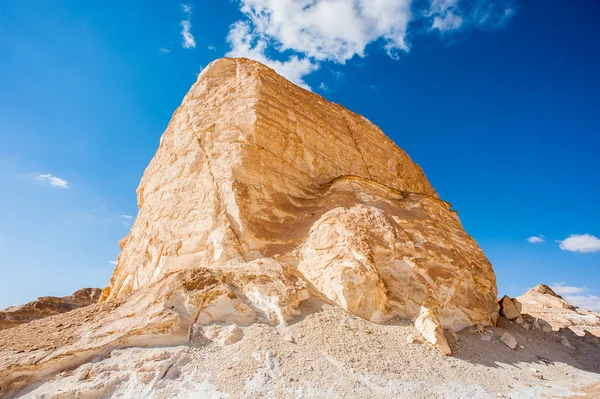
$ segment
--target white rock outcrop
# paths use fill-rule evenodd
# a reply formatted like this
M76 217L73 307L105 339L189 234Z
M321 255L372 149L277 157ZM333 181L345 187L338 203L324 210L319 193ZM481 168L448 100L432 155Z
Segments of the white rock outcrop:
M248 264L262 262L293 270L297 277L315 289L310 295L322 295L358 316L379 323L399 315L415 320L428 314L427 324L456 331L473 324L492 325L497 316L495 275L490 264L474 240L464 231L454 210L436 194L419 167L369 120L295 86L260 63L243 59L223 59L213 62L202 73L171 120L156 155L145 172L138 190L139 213L130 234L121 242L122 252L110 284L103 293L104 300L120 298L163 279L167 274L202 267L218 275L220 269L244 270ZM264 290L247 295L247 300L278 313L265 281ZM436 327L437 340L445 340Z
M437 195L420 168L377 127L364 118L296 86L258 62L242 59L220 59L207 66L177 109L137 190L139 212L129 235L120 242L122 250L109 285L103 290L101 304L66 317L70 325L49 337L45 330L54 320L5 334L4 360L0 361L0 380L3 392L14 392L65 369L75 367L116 348L151 345L203 345L208 339L227 349L244 337L243 328L259 323L282 327L301 313L307 300L336 305L363 319L382 324L398 316L412 320L421 334L443 354L451 353L443 329L458 331L471 325L494 325L498 316L496 279L491 265L475 241L465 232L455 211ZM26 331L33 338L22 344L17 337Z

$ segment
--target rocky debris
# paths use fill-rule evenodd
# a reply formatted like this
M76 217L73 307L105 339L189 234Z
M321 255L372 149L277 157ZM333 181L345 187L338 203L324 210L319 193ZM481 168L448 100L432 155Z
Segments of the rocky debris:
M579 308L571 304L555 293L546 285L540 284L517 298L522 304L523 308L522 312L532 318L534 327L548 333L564 329L568 329L580 337L585 337L586 331L593 336L600 337L600 314L598 313Z
M480 339L484 341L491 341L492 337L491 335L487 334L483 334Z
M554 362L549 359L546 358L541 356L537 355L538 360L539 360L548 365L554 365Z
M505 345L514 350L516 349L518 344L516 339L511 333L507 332L503 333L500 339Z
M509 320L513 320L517 321L518 319L519 324L523 322L523 320L521 317L521 310L522 306L520 302L505 295L499 302L500 308L500 314Z
M229 326L215 325L210 326L206 327L205 332L205 336L210 340L217 343L221 346L230 345L235 343L239 341L243 338L243 331L236 325L234 324Z
M296 342L293 336L289 334L286 334L284 337L284 339L285 341L290 343L294 343Z
M43 318L71 311L78 308L88 306L97 302L100 298L101 290L97 288L86 288L77 291L71 295L63 297L56 297L50 296L40 297L36 300L23 305L16 306L12 306L0 311L0 330L13 327Z
M572 347L568 339L569 338L563 337L562 336L561 341L562 345L569 348L573 348Z
M503 328L486 327L486 333L498 337L507 330L517 338L520 332L527 337L527 348L517 351L506 349L501 341L485 342L480 340L480 334L466 329L458 334L460 341L452 344L454 355L447 357L422 345L412 345L407 342L408 335L420 336L408 320L395 320L385 324L375 324L347 313L337 305L312 301L304 314L283 327L257 323L240 327L244 334L239 342L222 346L213 340L199 346L184 344L154 345L152 337L144 344L110 349L76 365L61 373L55 373L26 388L19 397L60 398L146 398L255 398L305 397L310 398L430 398L451 399L472 398L491 399L499 392L509 398L576 397L577 392L597 381L600 374L600 347L586 347L585 355L566 348L539 330L524 332L520 327L502 320ZM75 325L82 322L90 313L89 307L0 332L0 362L4 365L12 355L9 348L24 344L21 336L35 337L37 329L50 346L62 346L61 338L72 333L70 329L47 338L54 324ZM546 366L535 358L539 352L556 360L556 366ZM298 338L301 332L305 337L293 346L283 339L285 333ZM93 331L99 327L98 320L83 323L84 331ZM535 368L543 374L543 380L536 378L528 368ZM0 368L0 386L4 389L4 369ZM44 356L35 349L26 353L30 356ZM66 352L60 361L71 359ZM93 305L94 313L104 312ZM29 346L39 345L28 338ZM85 352L70 352L83 357ZM123 309L122 314L127 315L130 309ZM46 368L36 368L36 372L43 372Z
M533 375L535 378L542 379L544 378L542 373L537 370L533 368L531 370L533 373Z
M600 339L599 337L592 334L589 331L585 330L584 329L584 334L583 339L584 341L591 344L596 345L600 344Z
M443 329L437 317L430 312L428 308L422 307L421 313L414 324L416 329L420 332L427 341L434 345L435 348L444 355L451 355L451 350L444 335Z

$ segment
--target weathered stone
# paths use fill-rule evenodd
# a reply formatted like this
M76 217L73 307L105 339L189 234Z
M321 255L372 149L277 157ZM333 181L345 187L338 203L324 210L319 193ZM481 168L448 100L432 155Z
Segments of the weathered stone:
M508 332L504 332L500 339L505 345L514 350L517 348L517 344L518 344L516 339L513 335Z
M46 341L39 336L35 356L17 351L14 343L0 358L0 379L3 391L14 393L57 372L75 367L117 347L196 344L209 338L224 346L242 339L245 328L256 322L284 328L305 308L299 305L308 300L336 305L359 317L379 324L399 316L412 320L421 334L441 353L451 354L443 330L457 331L472 325L487 326L495 324L498 314L496 281L491 265L477 244L464 230L456 213L436 193L419 167L369 120L295 86L262 64L244 59L220 59L205 68L173 116L137 191L139 212L129 235L119 242L122 250L109 285L103 291L101 301L89 314L78 313L78 324ZM275 355L268 355L269 367L276 367ZM323 340L336 333L326 329Z
M515 320L521 316L520 312L514 302L509 297L505 295L499 302L500 308L500 314L504 316L507 320Z
M169 273L192 268L242 268L246 263L262 259L275 259L297 269L320 293L356 315L375 322L384 322L398 314L416 321L424 308L440 326L456 331L473 324L494 325L497 315L495 276L490 264L474 240L465 233L456 214L435 192L419 167L371 122L315 94L300 89L261 64L243 59L223 59L213 62L201 74L170 122L155 156L145 172L138 190L139 213L129 235L121 241L122 251L109 286L104 290L103 299L119 298L158 281Z
M568 302L554 292L547 285L540 284L517 298L523 304L523 313L538 319L534 322L534 326L541 329L547 333L565 328L569 329L579 336L585 336L587 330L593 336L600 337L600 314L594 312L579 308Z
M0 311L0 330L12 327L46 317L71 311L78 308L88 306L97 302L100 298L101 290L97 288L86 288L77 291L70 296L60 297L51 297L53 296L40 297L36 300L23 305L13 306Z

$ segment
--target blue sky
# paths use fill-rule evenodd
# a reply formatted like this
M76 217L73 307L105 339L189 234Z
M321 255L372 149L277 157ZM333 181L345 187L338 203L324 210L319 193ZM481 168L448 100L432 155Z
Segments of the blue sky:
M440 195L455 206L467 231L477 240L495 267L500 292L516 295L539 283L552 284L576 303L600 310L600 156L600 2L591 0L568 1L411 0L319 0L312 6L295 9L293 0L191 1L89 1L0 0L0 245L0 308L29 301L41 295L66 295L82 287L107 285L119 251L118 240L126 235L137 212L135 190L171 116L205 64L227 54L248 56L267 63L290 79L368 118L378 125L421 166Z

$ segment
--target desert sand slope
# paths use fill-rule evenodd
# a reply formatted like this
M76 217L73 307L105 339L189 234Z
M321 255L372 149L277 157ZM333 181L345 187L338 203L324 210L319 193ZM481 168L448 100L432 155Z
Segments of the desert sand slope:
M0 311L0 329L10 328L42 318L71 311L74 309L90 305L97 302L100 297L101 290L97 288L86 288L77 291L70 296L60 297L50 297L52 296L41 297L36 300L23 305L10 307Z
M24 357L39 359L38 363L16 373L22 376L34 373L34 380L17 393L8 381L15 376L0 371L0 396L30 398L290 398L554 398L577 397L587 391L587 398L599 397L600 392L594 384L600 381L600 348L580 340L571 340L572 348L564 347L559 333L525 328L501 318L498 326L446 334L454 355L447 357L415 338L420 334L408 320L393 320L384 324L376 324L357 317L336 306L311 299L299 307L304 314L281 327L256 322L235 332L216 332L214 326L201 327L204 335L198 335L188 343L187 337L169 342L149 336L140 336L136 342L126 342L122 336L114 337L119 344L108 344L91 352L77 351L77 337L100 328L98 314L128 311L124 303L111 302L78 310L0 332L0 370ZM499 338L508 331L524 348L510 349ZM53 352L60 347L72 349L51 361ZM25 342L20 336L31 337Z

